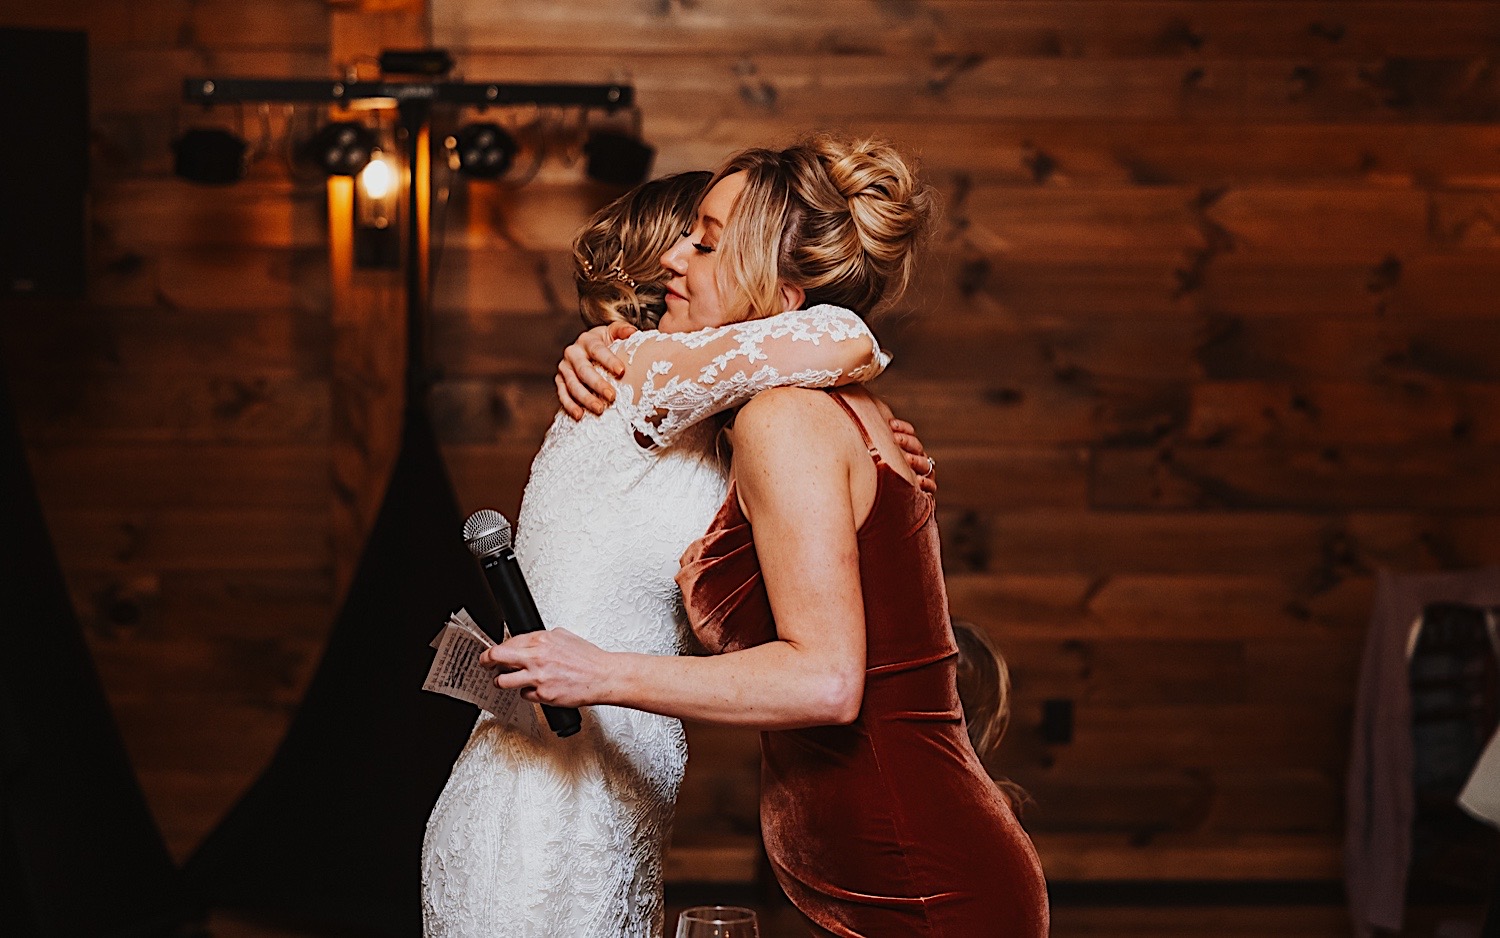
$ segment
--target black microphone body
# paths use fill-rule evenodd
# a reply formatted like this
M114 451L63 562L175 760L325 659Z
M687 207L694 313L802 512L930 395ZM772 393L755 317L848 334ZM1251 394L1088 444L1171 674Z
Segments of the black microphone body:
M470 547L476 554L492 592L501 608L509 631L513 635L546 630L514 552L508 544L509 539L508 524L496 513L507 528L504 545L482 551L476 549L476 541L472 534L469 540ZM577 733L581 727L581 714L577 708L551 706L543 704L542 709L547 723L557 736L566 737Z

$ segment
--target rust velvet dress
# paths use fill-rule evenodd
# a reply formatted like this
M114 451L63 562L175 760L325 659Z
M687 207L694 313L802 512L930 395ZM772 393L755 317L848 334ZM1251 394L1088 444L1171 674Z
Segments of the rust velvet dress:
M876 465L877 485L873 508L857 533L867 635L867 663L862 709L853 724L762 732L761 821L767 853L783 889L820 935L1033 938L1049 931L1045 883L1032 844L969 744L956 688L956 646L951 632L932 500L883 461L851 407L836 392L831 395L854 420ZM687 550L678 578L692 627L710 652L734 651L777 638L750 529L733 484L708 533Z

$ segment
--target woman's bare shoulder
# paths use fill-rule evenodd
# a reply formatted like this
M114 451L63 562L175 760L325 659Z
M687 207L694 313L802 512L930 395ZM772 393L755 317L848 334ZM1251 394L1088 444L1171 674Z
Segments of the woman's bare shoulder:
M830 400L827 391L798 387L779 387L760 392L740 409L735 421L737 435L747 430L755 432L785 432L802 430L809 421L821 422L829 415L837 414L837 405Z
M736 459L754 452L773 458L775 453L785 453L793 448L802 454L834 452L841 441L837 423L847 421L826 391L794 387L782 387L761 392L741 408L734 420L732 438Z

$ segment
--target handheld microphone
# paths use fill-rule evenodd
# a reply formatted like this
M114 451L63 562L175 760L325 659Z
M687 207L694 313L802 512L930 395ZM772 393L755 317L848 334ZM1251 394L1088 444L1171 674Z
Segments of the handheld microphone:
M502 609L506 623L512 636L546 629L512 548L512 526L502 514L489 509L482 509L472 514L465 523L463 531L466 545L479 561L491 590ZM576 734L582 725L579 709L543 705L542 709L548 725L559 738Z

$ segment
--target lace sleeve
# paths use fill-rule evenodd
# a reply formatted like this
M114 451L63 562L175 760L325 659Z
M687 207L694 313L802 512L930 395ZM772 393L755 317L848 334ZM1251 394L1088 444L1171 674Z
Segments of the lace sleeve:
M686 333L641 332L619 342L614 348L628 362L619 403L629 409L629 419L639 438L654 448L669 446L679 433L711 415L742 405L760 391L783 386L828 387L871 380L882 372L890 360L864 321L851 311L836 306L822 305L750 321Z

